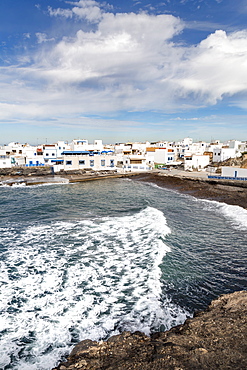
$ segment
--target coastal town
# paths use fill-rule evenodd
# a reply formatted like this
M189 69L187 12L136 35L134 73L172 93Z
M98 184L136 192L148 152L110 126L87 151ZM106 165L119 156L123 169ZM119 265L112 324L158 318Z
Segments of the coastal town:
M83 171L99 171L123 173L136 172L151 171L155 169L165 170L178 169L189 172L200 172L212 177L222 176L222 178L247 179L247 141L233 140L222 142L215 140L209 143L203 141L193 142L193 138L186 138L177 142L164 141L150 142L137 142L125 143L105 144L100 140L94 140L93 144L84 139L80 140L76 139L70 142L60 141L50 144L31 145L27 143L12 142L6 145L0 146L0 169L37 168L45 167L51 169L53 174L58 174L62 172Z

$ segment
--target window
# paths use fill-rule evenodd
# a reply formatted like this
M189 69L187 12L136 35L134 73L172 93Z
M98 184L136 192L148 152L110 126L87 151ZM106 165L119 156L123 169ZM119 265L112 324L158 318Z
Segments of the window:
M69 161L66 161L66 165L72 165L72 161L71 160L67 160Z
M110 160L110 166L113 167L114 167L114 160Z
M79 165L85 165L85 160L79 160Z
M90 160L90 166L93 167L94 165L94 160Z
M46 156L49 156L49 153L46 153Z
M52 156L55 156L55 153L52 153Z
M105 160L101 160L101 166L105 166Z

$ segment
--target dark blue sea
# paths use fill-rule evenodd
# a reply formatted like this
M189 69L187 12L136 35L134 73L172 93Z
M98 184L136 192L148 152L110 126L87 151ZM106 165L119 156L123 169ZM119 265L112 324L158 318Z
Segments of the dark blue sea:
M73 184L54 184L38 186L0 186L0 312L0 369L49 370L68 354L74 344L83 339L102 340L126 330L139 330L149 334L155 331L168 329L175 325L182 323L196 311L205 308L217 295L247 288L247 210L242 208L212 201L200 200L149 184L125 179L113 179Z

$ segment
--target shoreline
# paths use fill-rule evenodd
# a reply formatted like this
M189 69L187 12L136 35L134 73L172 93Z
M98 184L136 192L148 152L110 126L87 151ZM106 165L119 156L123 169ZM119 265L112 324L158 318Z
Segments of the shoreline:
M219 202L241 207L247 209L247 182L228 180L213 180L205 178L164 174L160 172L149 173L136 175L133 179L134 181L138 181L155 184L163 188L171 189L183 194L187 194L195 197L199 199L205 199Z
M239 206L243 208L247 209L247 181L222 180L208 179L206 173L188 173L184 171L178 171L174 170L170 172L158 171L154 170L154 171L138 173L135 172L131 173L92 173L79 174L77 173L69 173L50 175L45 174L38 176L0 176L0 182L2 185L17 186L31 186L35 185L67 183L76 183L88 181L93 181L117 178L130 178L134 181L138 181L155 184L163 188L171 189L181 193L190 195L200 199L206 199L225 203L231 205Z
M184 324L176 326L165 332L158 332L148 336L140 332L125 332L111 337L106 341L97 342L87 339L77 343L65 361L59 363L53 370L127 370L131 369L142 370L152 370L165 369L169 370L210 369L219 369L223 370L234 369L243 370L247 365L246 343L247 325L246 317L247 311L247 291L241 291L223 295L212 301L206 309L195 314L193 318L186 320Z

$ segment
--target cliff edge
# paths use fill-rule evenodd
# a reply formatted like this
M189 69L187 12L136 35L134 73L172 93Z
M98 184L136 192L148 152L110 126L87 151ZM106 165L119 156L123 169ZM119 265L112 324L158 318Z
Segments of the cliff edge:
M135 370L147 370L172 369L176 370L227 369L247 369L247 291L223 295L213 301L206 310L198 313L191 319L187 319L185 323L166 332L155 333L149 337L140 332L131 333L127 332L112 337L104 342L97 342L89 340L85 340L77 344L72 351L67 360L52 370Z

